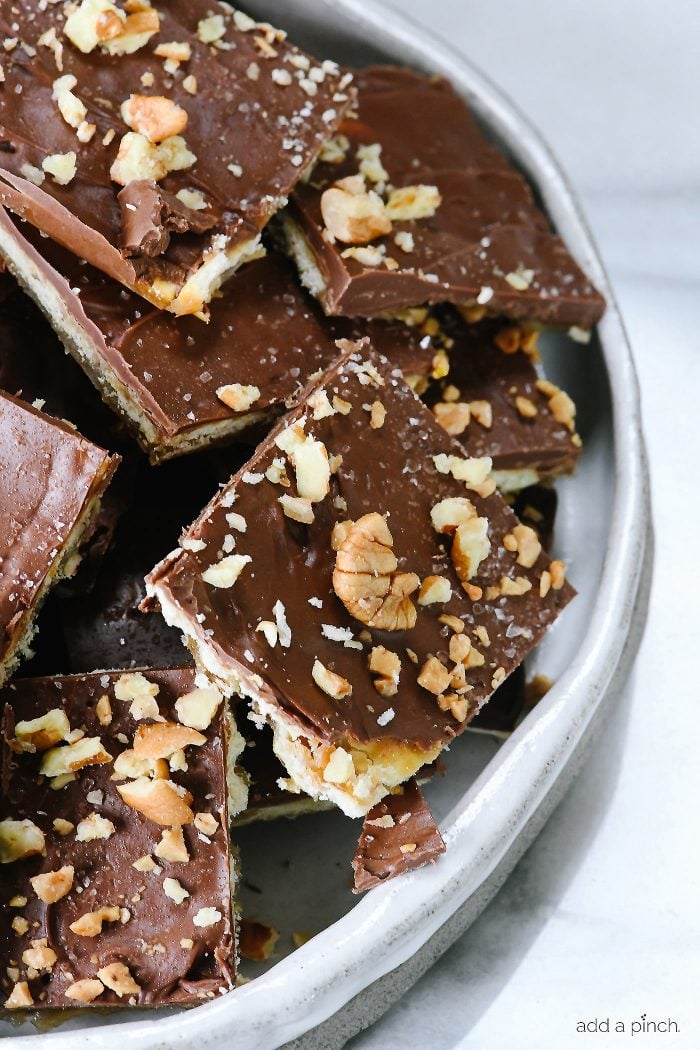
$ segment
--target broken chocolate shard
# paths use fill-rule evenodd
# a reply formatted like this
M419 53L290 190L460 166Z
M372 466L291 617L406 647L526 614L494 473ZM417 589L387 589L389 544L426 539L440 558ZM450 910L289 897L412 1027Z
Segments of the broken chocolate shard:
M555 324L590 326L602 317L605 303L552 229L522 175L482 136L465 103L445 81L404 70L366 69L357 72L358 111L343 120L333 153L326 152L308 180L297 185L282 219L289 250L297 262L302 280L329 314L375 316L425 304L450 302L460 308Z
M121 211L121 226L118 245L125 256L147 256L152 258L163 254L169 246L171 233L189 233L202 234L216 226L217 219L211 212L192 209L174 195L164 190L152 180L132 180L117 195Z
M463 446L469 456L491 456L494 476L501 491L512 492L573 471L580 455L581 441L575 429L575 405L565 393L539 375L535 365L537 332L523 327L489 319L473 325L467 324L450 312L441 311L440 318L443 331L450 336L449 370L443 379L429 386L424 397L437 419Z
M335 128L352 99L349 76L331 62L316 62L288 42L283 33L210 0L168 0L129 14L118 4L81 1L67 18L61 6L4 1L0 6L0 33L17 44L6 51L3 61L5 87L0 98L0 135L13 143L13 151L0 153L0 202L76 255L159 307L179 315L202 313L220 284L246 261L260 253L260 233ZM121 219L117 193L120 187L141 179L153 179L169 193L200 193L217 222L211 229L174 238L159 255L124 256L119 248ZM149 28L142 34L128 31L133 18L145 20ZM118 35L103 37L105 19ZM45 43L53 36L61 58ZM4 254L13 245L0 242Z
M243 692L274 729L276 752L298 788L315 797L330 798L350 816L364 815L381 797L439 754L535 645L574 594L557 567L556 580L550 574L550 560L528 534L516 540L517 518L494 490L487 459L466 459L462 448L438 424L389 363L348 346L343 357L316 382L184 534L179 547L148 576L147 587L169 623L185 633L202 672L214 678L227 693ZM396 586L387 605L363 590L365 574L338 576L340 551L354 522L363 524L345 552L351 563L356 543L358 559L376 528L380 548L391 547L386 563L397 571L382 586ZM460 559L467 533L488 536L488 543L476 543L470 578ZM455 514L473 521L454 546Z
M251 428L265 426L300 394L310 377L328 366L337 356L336 337L362 333L362 323L328 323L315 301L300 288L293 264L277 251L251 263L226 284L212 306L207 327L192 317L177 318L154 307L93 267L84 264L60 246L41 237L29 224L13 222L9 214L0 208L0 237L13 241L13 256L21 256L36 282L33 291L50 317L65 345L155 463L211 445L243 438ZM436 347L430 337L397 321L372 321L367 326L379 348L409 374L424 376L429 372ZM235 410L218 395L230 384L259 391ZM49 337L62 358L56 339Z
M21 658L29 656L29 646L35 630L34 619L49 590L59 579L74 574L80 559L79 549L94 524L101 496L119 462L119 456L113 456L85 439L67 423L44 415L38 410L0 392L0 685L15 671Z
M402 788L388 795L367 813L352 865L354 873L354 893L362 893L409 871L415 870L435 861L447 849L423 794L414 780L409 780Z

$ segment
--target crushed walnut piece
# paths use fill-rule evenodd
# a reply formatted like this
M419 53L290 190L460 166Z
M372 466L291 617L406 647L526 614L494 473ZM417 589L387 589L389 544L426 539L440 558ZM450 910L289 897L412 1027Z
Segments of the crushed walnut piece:
M397 572L398 562L393 551L393 539L385 520L380 514L375 512L363 516L351 525L337 551L333 579L334 590L352 616L368 626L390 631L411 629L416 623L416 608L409 597L421 584L414 573Z
M446 577L438 575L432 575L427 577L422 581L417 601L418 605L425 606L440 603L445 603L449 601L452 595L452 590L450 582Z
M188 122L188 113L166 96L150 96L132 93L121 105L121 115L127 126L144 137L152 144L157 144L184 131Z
M357 245L366 244L378 237L390 233L392 228L391 220L387 217L382 199L374 190L367 190L364 178L360 174L342 179L324 191L321 196L321 210L325 227L332 237L346 244Z

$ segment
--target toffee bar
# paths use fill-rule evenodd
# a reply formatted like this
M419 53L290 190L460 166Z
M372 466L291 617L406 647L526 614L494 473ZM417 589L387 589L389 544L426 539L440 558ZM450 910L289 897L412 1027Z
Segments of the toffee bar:
M3 907L0 911L0 984L6 1009L194 1005L228 991L235 983L235 940L229 816L244 804L245 788L231 770L242 742L231 726L219 693L196 688L192 669L182 668L21 680L1 691L0 702L4 705L3 776L5 789L0 799L0 859L3 865Z
M83 0L76 4L38 4L31 0L1 0L0 27L5 43L0 101L0 202L66 248L158 306L178 314L205 313L215 289L242 263L261 253L260 233L336 127L351 99L349 77L332 62L317 62L287 42L284 33L214 0L171 0L153 6L146 0L117 5L109 0ZM14 244L2 235L0 249L17 272L22 273L22 260L13 253Z
M329 798L351 816L362 816L387 793L439 754L518 665L573 596L561 563L546 557L533 530L522 525L494 489L488 459L467 459L391 365L360 344L346 344L343 358L323 375L184 533L178 548L147 577L147 593L158 603L167 622L184 632L199 667L229 695L239 691L252 699L255 716L273 725L275 750L296 786L314 797Z

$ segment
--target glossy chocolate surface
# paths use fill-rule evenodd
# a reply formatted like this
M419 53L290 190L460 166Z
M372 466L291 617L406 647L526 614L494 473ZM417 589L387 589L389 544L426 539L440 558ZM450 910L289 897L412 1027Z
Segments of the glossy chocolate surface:
M161 29L132 54L110 55L98 47L85 55L63 33L64 5L38 5L31 0L4 0L0 6L0 27L4 38L18 41L3 57L5 81L0 97L0 133L4 144L0 159L0 201L74 252L127 286L150 286L159 279L180 286L221 234L232 246L254 238L277 209L335 125L348 102L344 77L334 64L309 63L316 81L295 65L307 58L275 31L242 20L230 7L202 0L174 0L156 5ZM122 224L117 185L109 175L123 135L130 131L119 109L132 94L163 96L187 112L187 124L180 134L197 160L183 170L173 171L159 182L164 191L198 190L215 225L206 232L174 233L163 255L124 255L119 249ZM77 78L74 93L87 109L86 121L97 129L86 143L63 118L52 95L54 80L67 74ZM39 171L47 154L76 153L77 173L67 185L60 185L48 174L38 187L26 178L27 164ZM170 41L190 46L190 57L169 71L154 49ZM215 13L222 31L212 45L203 43L199 23ZM63 48L59 63L52 48L38 43L52 29Z
M444 300L466 307L483 303L490 312L559 324L590 326L601 317L605 303L580 270L535 203L529 185L482 135L461 99L444 80L389 68L362 70L356 74L359 101L357 119L346 118L340 129L350 145L341 163L319 163L308 183L300 183L294 192L288 213L307 241L326 287L318 295L329 314L371 315ZM354 256L342 257L348 244L326 240L320 195L331 183L358 172L357 147L381 144L380 159L392 187L425 185L437 187L442 201L432 217L395 221L391 234L370 241L390 262L372 266ZM394 239L397 233L412 235L413 248L405 252ZM526 274L524 286L516 288L519 274Z
M221 297L212 302L209 325L191 317L177 318L154 307L96 269L82 263L63 248L39 236L28 224L13 223L7 214L0 212L0 225L29 253L47 281L59 291L70 317L79 325L97 356L103 383L118 383L125 395L146 415L157 436L153 440L137 428L136 436L144 447L159 456L161 446L239 417L270 418L303 389L311 375L329 365L337 356L336 337L369 333L379 348L409 374L427 375L435 350L430 339L398 322L328 322L315 302L300 287L293 264L275 251L247 265L224 286ZM235 412L216 395L220 386L233 383L256 386L261 393L248 410ZM125 422L134 429L133 419ZM57 339L49 339L58 348Z
M436 860L446 848L428 805L415 780L411 779L394 793L389 794L366 815L352 866L354 873L354 892L361 893L410 870L414 870Z
M84 438L66 423L44 415L36 409L0 392L0 660L7 653L22 630L47 578L60 560L70 535L89 501L104 489L118 461Z
M451 631L437 618L445 613L462 618L468 636L485 661L467 672L469 707L467 721L532 648L575 593L569 585L539 597L540 577L550 560L542 553L531 568L522 568L503 546L503 538L518 522L497 492L484 499L435 467L433 457L441 452L462 457L463 448L447 435L391 366L377 358L378 381L370 379L362 364L367 352L333 366L309 395L324 391L331 402L337 394L352 407L315 420L313 405L303 401L283 421L184 535L190 549L180 549L154 570L149 579L157 597L177 605L198 645L209 647L253 695L276 704L301 725L328 741L405 741L423 749L447 743L467 725L439 707L435 696L417 683L418 672L430 654L446 659ZM355 642L365 626L351 615L332 589L335 558L330 536L335 523L373 512L386 515L400 571L448 577L453 593L448 603L419 607L415 628L393 632L366 627L371 642L354 649L328 637L328 627L344 629ZM280 452L275 438L303 415L307 418L306 432L325 445L328 455L344 457L331 481L329 494L314 506L314 523L305 526L285 516L279 497L296 492L292 467L288 489L268 479L265 473ZM429 512L440 499L466 496L488 521L490 552L471 582L485 593L473 602L461 587L449 556L449 540L433 531ZM382 645L400 654L402 664L398 697L384 698L376 691L366 663L371 645ZM201 577L221 556L232 535L236 553L252 558L231 588L212 586ZM352 695L335 701L312 682L311 671L316 659L352 684ZM290 645L271 648L257 627L260 620L274 620L273 607L281 601L291 633ZM499 593L503 577L524 577L531 588L517 597ZM381 400L387 414L382 428L370 428L368 405ZM226 520L232 509L247 525L242 533ZM488 647L478 640L477 629L487 631ZM496 587L496 597L487 598L487 587ZM406 653L414 651L415 665Z
M205 744L186 748L187 770L170 772L170 778L192 794L192 811L212 813L219 823L213 835L203 837L191 822L182 828L190 859L186 862L166 861L153 853L164 829L124 803L115 786L113 762L82 768L74 781L55 791L39 772L41 754L4 752L6 793L0 799L0 819L31 819L45 832L46 853L3 865L3 907L0 911L0 983L5 999L13 987L5 967L16 966L21 980L27 979L22 957L32 940L45 938L58 957L51 971L28 980L35 1007L65 1007L82 1005L64 995L74 981L94 978L98 969L110 963L125 962L141 991L124 999L107 989L89 1004L96 1007L198 1003L230 988L235 980L235 956L229 882L229 842L226 809L226 734L221 707L205 734ZM63 707L73 729L83 728L89 737L98 736L113 759L131 745L136 729L149 721L135 721L129 713L129 703L115 699L114 686L120 672L82 676L20 680L1 691L0 700L6 711L5 732L11 739L15 722L39 716L55 707ZM164 718L176 721L175 699L193 689L194 672L186 668L143 672L158 688L157 702ZM43 904L28 881L35 875L67 866L74 866L73 889L54 904ZM113 823L115 830L109 837L79 842L75 830L60 836L52 825L56 817L76 825L93 812ZM127 921L105 922L97 937L81 936L69 928L80 916L106 905L128 909ZM164 894L164 878L175 878L191 895L179 904ZM109 696L113 717L108 727L99 723L95 705L102 695ZM200 908L215 908L221 917L212 925L200 926L192 921ZM151 854L158 867L151 871L137 871L132 862ZM26 932L18 935L10 924L21 915L30 924ZM9 899L27 897L27 905L8 906Z
M444 411L446 392L453 406L485 401L490 408L491 426L486 426L479 412L472 412L469 424L459 433L452 431L470 456L491 456L494 470L533 470L542 478L568 472L574 469L580 453L580 441L575 432L555 418L549 405L550 398L537 385L540 378L531 357L522 349L511 353L502 351L496 340L501 336L520 331L499 321L485 320L474 326L443 314L443 325L454 341L449 354L450 367L446 378L428 389L424 399L433 408L439 402Z

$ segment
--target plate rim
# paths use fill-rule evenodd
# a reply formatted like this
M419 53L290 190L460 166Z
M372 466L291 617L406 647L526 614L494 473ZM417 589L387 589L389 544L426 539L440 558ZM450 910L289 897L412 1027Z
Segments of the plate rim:
M70 1031L8 1037L3 1045L20 1050L41 1046L54 1050L113 1050L126 1038L132 1050L223 1044L234 1030L237 1050L272 1050L320 1025L365 988L405 962L474 894L499 864L557 780L599 708L619 662L633 622L642 571L650 571L644 555L650 522L648 473L641 420L640 394L631 350L610 282L574 193L551 149L517 106L465 55L391 4L372 0L303 0L305 13L323 8L330 16L339 10L371 35L372 42L399 62L447 75L482 120L498 135L537 188L559 234L609 303L598 332L612 397L615 486L609 541L591 621L572 664L536 709L501 748L445 819L442 830L449 850L440 862L375 889L340 919L252 983L188 1013Z

